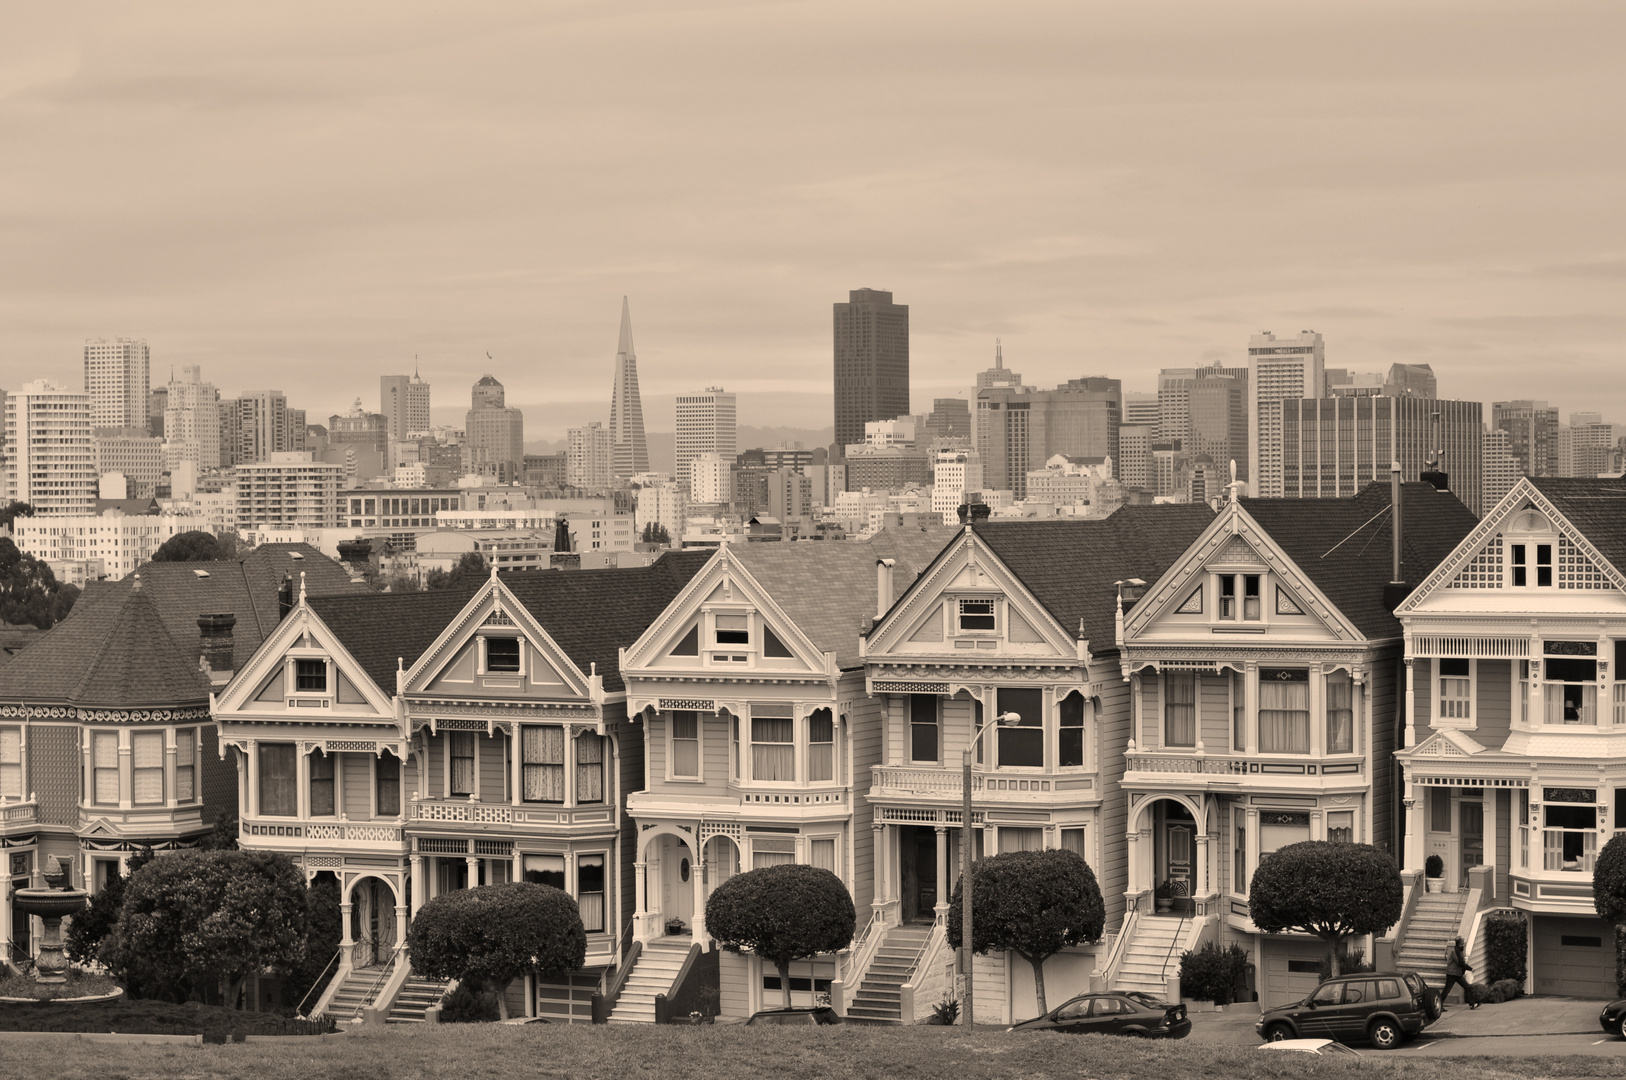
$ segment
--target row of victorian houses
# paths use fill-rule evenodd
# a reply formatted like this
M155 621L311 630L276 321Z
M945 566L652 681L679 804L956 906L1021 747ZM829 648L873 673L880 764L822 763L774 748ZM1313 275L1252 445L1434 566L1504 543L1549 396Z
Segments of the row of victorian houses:
M57 854L93 889L138 847L189 847L235 805L242 847L280 852L340 885L345 934L331 996L349 987L382 1016L408 980L404 928L429 898L476 885L522 880L556 885L576 898L589 938L584 972L510 987L512 1009L585 1021L598 994L614 1019L653 1019L653 1001L705 955L717 965L721 1012L739 1016L780 1000L778 973L749 954L709 954L704 901L731 874L787 861L827 867L849 885L860 916L852 947L792 966L793 1000L826 996L850 1015L914 1020L954 986L943 922L961 854L1066 847L1094 867L1107 903L1107 936L1049 961L1050 998L1104 985L1167 993L1181 951L1212 941L1248 949L1264 1005L1299 998L1315 985L1324 950L1313 938L1259 933L1248 918L1248 881L1263 856L1307 839L1371 843L1394 853L1407 881L1405 915L1387 938L1362 943L1372 959L1436 973L1443 938L1461 932L1477 955L1486 911L1511 907L1530 920L1532 991L1611 997L1614 935L1591 911L1591 867L1626 804L1626 572L1626 480L1523 480L1480 522L1433 483L1405 483L1398 520L1386 485L1343 500L1229 500L1220 505L1127 507L1102 521L980 523L960 530L885 532L865 543L750 544L666 555L646 569L498 574L473 589L378 595L308 547L269 544L239 562L150 565L126 581L90 586L71 617L0 668L0 836L13 885L27 884ZM978 1019L1007 1022L1035 1012L1030 970L996 954L977 960ZM25 958L37 929L0 905L6 955ZM961 756L975 751L971 821L962 819ZM1432 886L1422 873L1432 854L1444 867Z

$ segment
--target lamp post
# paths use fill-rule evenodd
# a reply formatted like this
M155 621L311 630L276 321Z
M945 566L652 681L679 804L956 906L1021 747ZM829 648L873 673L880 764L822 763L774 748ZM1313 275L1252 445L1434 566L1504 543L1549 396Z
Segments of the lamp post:
M973 917L972 894L972 768L974 751L980 743L981 738L991 725L1009 726L1020 723L1022 717L1014 711L994 716L977 728L962 755L963 770L962 775L962 944L961 957L964 980L962 1011L962 1021L969 1031L973 1023L973 974L972 969Z

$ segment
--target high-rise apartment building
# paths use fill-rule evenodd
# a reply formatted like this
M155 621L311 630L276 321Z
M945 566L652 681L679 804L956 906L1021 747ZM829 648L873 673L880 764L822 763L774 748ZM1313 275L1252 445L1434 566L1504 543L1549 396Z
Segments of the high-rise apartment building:
M105 339L87 340L84 347L84 369L85 391L90 398L92 428L130 428L146 426L150 378L150 359L147 343L143 340L119 338L111 341Z
M221 440L223 465L233 465L265 460L269 454L305 450L305 411L289 409L284 393L278 390L244 392L237 398L222 402Z
M465 444L468 448L469 467L476 472L501 476L504 470L517 473L523 460L523 416L521 410L506 406L504 386L488 373L475 383L471 392L471 407L465 416Z
M976 449L983 465L985 487L1012 490L1018 499L1025 497L1027 472L1040 468L1055 454L1113 459L1115 467L1118 458L1122 408L1121 382L1115 379L1092 377L1071 380L1051 391L1035 391L1025 387L984 389L977 394L978 428L982 436ZM849 486L858 485L849 474Z
M345 465L315 461L309 451L272 452L264 461L239 464L236 469L238 526L245 530L265 528L337 528L340 520L340 492L345 480Z
M1283 496L1290 498L1349 498L1369 483L1389 481L1391 462L1400 462L1403 479L1416 481L1437 451L1439 468L1448 474L1451 492L1474 514L1481 514L1483 493L1482 404L1475 402L1387 396L1293 398L1282 401Z
M1249 341L1248 458L1253 475L1253 494L1260 497L1279 497L1283 496L1282 402L1291 398L1321 398L1325 392L1325 367L1324 342L1320 333L1304 330L1295 339L1278 339L1269 331L1252 336Z
M200 471L217 468L222 464L219 391L210 383L203 381L199 365L183 366L179 379L172 377L167 387L164 427L166 446L166 466L172 470L177 462L190 462Z
M598 421L593 421L583 427L570 429L568 433L567 458L567 478L569 485L593 493L605 493L615 485L612 464L613 445L609 431Z
M892 292L869 289L851 290L848 303L834 303L834 413L835 445L841 446L862 443L866 421L890 419L910 413L909 329L908 306L894 303Z
M1118 477L1123 487L1149 490L1151 481L1151 448L1155 438L1155 425L1122 425L1119 430L1119 456L1117 460Z
M617 478L626 478L650 471L628 301L624 295L616 357L609 430L612 447L612 471Z
M1511 453L1508 433L1502 430L1486 428L1482 434L1482 483L1481 516L1495 507L1521 477L1520 461Z
M731 461L737 452L736 396L720 387L711 387L702 392L679 394L676 399L675 478L679 483L691 483L690 464L701 454L716 453Z
M1595 477L1610 471L1623 430L1623 426L1590 419L1600 414L1571 414L1571 424L1559 426L1556 432L1556 475L1562 477ZM1582 423L1576 423L1576 417L1581 417Z
M94 458L91 395L44 380L26 383L6 396L4 408L5 499L29 503L38 517L90 514L98 494L98 477Z
M1523 476L1552 476L1557 474L1557 449L1558 409L1543 401L1517 400L1492 403L1491 427L1508 433L1509 451L1518 462Z
M94 430L93 445L96 470L99 476L112 473L122 474L129 483L129 498L146 498L152 496L165 470L163 439L147 435L145 427L116 429L100 428Z
M933 479L932 510L940 515L943 523L952 526L959 524L958 509L965 501L966 492L978 492L984 487L981 460L974 451L955 449L942 449L933 455Z
M429 432L431 425L431 387L416 371L411 375L385 375L380 378L380 412L386 419L387 437L392 440L406 439L410 433Z
M726 457L717 453L702 453L689 462L691 496L690 503L691 508L697 505L726 505L733 501L733 475L736 465L732 456Z

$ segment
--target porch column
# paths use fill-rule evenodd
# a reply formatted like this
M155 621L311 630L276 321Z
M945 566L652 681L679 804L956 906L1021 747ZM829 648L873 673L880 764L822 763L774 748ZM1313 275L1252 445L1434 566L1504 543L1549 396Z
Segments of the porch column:
M352 962L352 948L355 943L352 936L351 917L353 906L349 898L350 894L347 889L343 895L343 899L340 905L341 923L341 963L348 965Z
M694 843L694 858L690 875L694 896L692 927L692 940L703 945L706 938L704 912L706 900L702 859L702 849L697 839ZM698 827L695 834L698 836Z
M12 904L0 894L0 951L0 955L9 959L12 955L13 927L13 913ZM7 865L5 877L0 878L0 882L9 885L11 879Z
M947 829L945 825L939 824L935 827L936 849L936 889L937 901L935 905L935 913L940 920L949 907L948 890L948 856Z
M1498 843L1497 811L1498 793L1499 789L1488 786L1482 789L1483 834L1485 855L1483 863L1492 870L1488 877L1488 883L1491 893L1489 899L1495 895L1495 889ZM1605 839L1600 836L1600 850Z
M467 879L466 888L472 889L478 885L480 864L481 860L477 857L471 856L466 858L467 870Z
M1416 731L1414 673L1414 662L1412 657L1408 656L1404 658L1405 674L1405 696L1404 701L1405 723L1405 747L1410 748L1416 745Z
M1196 847L1196 865L1195 870L1196 888L1193 895L1200 897L1205 897L1213 891L1209 884L1209 836L1205 833L1200 833L1195 837Z
M423 874L423 856L413 853L410 857L411 905L410 917L415 918L425 900L425 882Z
M310 754L301 748L296 755L296 814L302 820L308 819L310 815L309 796Z
M1140 830L1140 841L1138 849L1140 860L1140 877L1143 884L1142 889L1153 890L1156 884L1156 848L1153 828L1151 824L1151 814L1147 815L1148 824Z
M641 858L634 863L635 875L635 906L634 939L640 941L647 940L646 926L648 913L647 900L647 862Z
M399 903L394 907L395 917L395 926L396 940L393 945L393 951L398 955L406 951L406 929L408 921L408 908L404 905Z
M886 838L888 829L884 824L872 823L874 885L873 904L878 905L890 899L888 891L890 874L888 864Z
M1256 662L1247 662L1244 666L1244 676L1242 681L1243 695L1243 710L1245 753L1252 755L1258 753L1258 719L1259 681L1258 666Z
M1427 788L1408 782L1405 789L1406 829L1403 868L1409 870L1423 870L1425 858L1424 849L1425 837L1422 819L1426 810Z

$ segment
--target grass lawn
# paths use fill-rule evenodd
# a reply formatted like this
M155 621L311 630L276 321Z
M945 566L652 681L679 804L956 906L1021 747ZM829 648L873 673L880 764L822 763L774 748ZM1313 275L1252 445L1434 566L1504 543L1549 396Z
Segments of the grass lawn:
M227 1036L233 1032L258 1035L306 1035L328 1030L323 1022L297 1021L268 1013L238 1011L196 1003L176 1004L159 1001L121 999L109 1002L82 1004L56 1003L0 1003L0 1031L115 1032L149 1034L201 1034L207 1037Z
M1077 1080L1168 1080L1179 1077L1287 1080L1381 1074L1409 1080L1526 1080L1536 1063L1530 1059L1369 1057L1357 1062L1263 1054L1250 1047L1151 1043L1110 1037L1027 1034L935 1028L801 1028L458 1025L369 1029L333 1042L213 1045L203 1047L4 1044L4 1073L8 1076L94 1080L204 1080L244 1077L261 1080L495 1080L511 1077L527 1080L646 1080L761 1080L765 1077L860 1080ZM1542 1060L1536 1071L1549 1078L1626 1077L1626 1059L1567 1057Z

